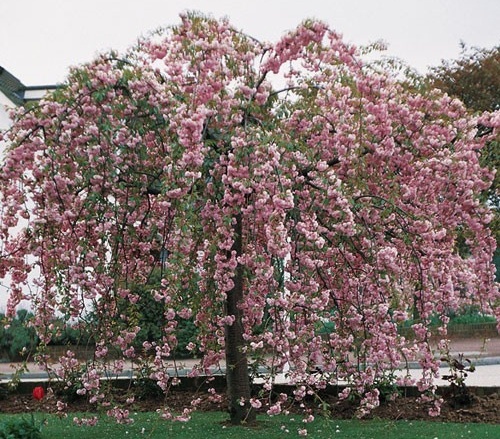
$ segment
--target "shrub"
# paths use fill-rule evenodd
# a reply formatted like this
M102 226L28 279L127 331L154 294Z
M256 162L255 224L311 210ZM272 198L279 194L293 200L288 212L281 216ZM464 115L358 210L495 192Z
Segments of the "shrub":
M29 321L33 315L26 310L22 309L18 311L16 318L9 322L8 327L5 323L0 326L0 352L7 356L10 361L19 361L24 359L31 354L34 353L39 341L34 328L29 325ZM0 319L5 320L5 316L0 314Z
M10 419L0 423L0 439L41 439L42 437L41 430L43 422L37 423L33 415L32 415L30 419L28 420L24 418Z

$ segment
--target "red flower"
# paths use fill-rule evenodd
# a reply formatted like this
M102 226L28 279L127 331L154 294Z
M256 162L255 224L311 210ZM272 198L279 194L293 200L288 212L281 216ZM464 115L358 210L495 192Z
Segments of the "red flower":
M32 394L34 399L38 400L42 400L44 398L45 394L43 387L39 386L38 386L33 389L33 393Z

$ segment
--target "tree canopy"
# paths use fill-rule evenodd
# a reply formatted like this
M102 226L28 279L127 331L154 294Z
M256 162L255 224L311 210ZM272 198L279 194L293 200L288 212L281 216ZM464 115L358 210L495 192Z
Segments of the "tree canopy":
M378 383L390 372L415 359L424 367L418 390L432 397L438 364L430 344L430 318L438 314L442 322L441 335L446 340L447 313L472 304L500 316L492 256L496 245L487 226L491 216L479 195L491 184L492 172L480 166L479 154L484 144L498 134L499 113L471 117L459 101L436 91L417 93L407 90L389 73L362 63L356 50L322 22L306 21L273 44L260 42L233 28L228 21L186 14L180 24L149 36L127 54L107 54L73 70L64 85L33 109L17 111L13 126L3 137L10 145L0 174L2 251L0 258L0 275L13 279L8 311L11 315L24 297L31 301L39 337L47 343L53 317L63 314L70 321L86 322L96 341L96 354L83 373L80 392L99 404L107 400L100 377L110 370L121 372L127 359L150 364L151 376L166 393L177 379L165 372L171 366L179 320L193 320L198 330L198 339L187 348L197 349L202 358L190 375L209 374L224 361L227 368L231 416L235 424L251 416L252 410L264 406L270 415L286 408L286 395L271 398L275 374L286 370L289 383L297 386L292 398L299 400L330 383L347 382L343 396L359 395L361 415L378 404ZM123 305L139 302L141 294L150 294L163 308L162 338L145 341L140 350L133 343L139 331L137 320ZM69 383L80 367L70 353L54 368L41 348L39 358L53 377ZM248 367L263 364L269 371L263 388L269 393L256 397L248 393ZM109 411L122 421L129 416L124 407ZM411 336L403 336L399 327L411 319ZM119 349L124 359L109 359L110 348ZM333 329L325 335L319 330L326 325ZM163 417L173 418L166 405ZM489 130L478 134L478 123Z

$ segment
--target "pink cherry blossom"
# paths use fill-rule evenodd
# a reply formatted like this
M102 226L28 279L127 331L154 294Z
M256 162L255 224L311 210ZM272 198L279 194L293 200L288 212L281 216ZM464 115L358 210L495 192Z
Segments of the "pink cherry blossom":
M181 319L193 319L198 340L187 345L201 357L189 376L209 374L222 363L231 347L227 331L242 329L237 351L275 373L287 372L287 379L297 386L292 398L299 401L341 379L350 384L339 396L359 395L361 416L379 404L377 382L409 360L418 361L424 371L416 386L433 400L433 414L439 411L439 398L433 396L438 363L430 345L430 318L437 314L441 321L440 335L445 339L448 313L472 304L500 318L498 285L494 281L493 254L497 246L487 226L492 217L479 196L492 182L493 172L480 166L479 155L485 143L498 137L499 112L472 118L461 104L436 91L413 92L389 72L362 63L355 49L322 22L306 21L274 43L261 43L233 28L229 22L185 13L179 23L123 54L102 55L87 65L73 68L65 84L34 107L13 112L13 127L0 137L9 144L0 175L0 276L11 283L7 314L12 317L22 300L29 300L35 315L33 322L43 346L50 342L50 326L58 316L84 327L97 343L91 364L83 366L71 350L57 360L41 352L39 360L52 375L69 387L79 382L79 391L121 422L131 422L127 408L111 406L101 378L122 372L129 359L139 371L143 366L166 394L179 381L170 375ZM143 286L164 314L159 339L138 343L137 309L142 297L135 286ZM266 407L270 416L286 411L290 398L286 394ZM196 403L176 417L166 407L162 417L187 421ZM237 398L249 411L265 401L247 398ZM412 316L410 337L402 336L400 326ZM231 312L228 303L237 290L243 295ZM264 389L272 395L274 378L267 376ZM492 129L479 137L477 124ZM283 89L272 80L278 75L286 83ZM120 352L120 360L111 360L110 352ZM221 401L213 389L210 398Z

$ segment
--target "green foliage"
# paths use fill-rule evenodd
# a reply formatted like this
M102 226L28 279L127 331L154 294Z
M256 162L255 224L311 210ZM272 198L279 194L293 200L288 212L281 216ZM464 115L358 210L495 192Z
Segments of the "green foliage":
M93 342L92 337L85 325L79 325L79 326L67 324L63 319L59 319L53 322L53 335L50 344L56 346L73 345L71 346L82 345L86 345Z
M491 323L495 323L496 321L495 317L491 315L487 315L479 312L476 307L471 307L460 313L451 313L449 317L450 317L450 321L449 325L452 326L458 324L472 324Z
M151 291L157 287L155 280L151 279L150 283L145 285L138 285L133 288L132 292L140 295L139 300L135 303L124 302L120 305L126 308L124 315L133 320L141 328L137 335L135 342L136 347L141 346L144 341L155 342L160 341L163 334L162 329L166 325L166 320L164 315L165 311L165 304L154 300Z
M183 358L196 356L197 351L190 351L185 348L191 342L196 343L198 333L198 329L194 323L192 319L179 319L177 329L178 327L177 336L178 344L175 350L176 357Z
M398 378L397 374L393 371L388 371L383 374L375 379L373 387L379 390L380 398L382 402L386 401L390 401L401 395L401 390L397 383Z
M140 329L134 342L134 347L140 351L144 342L159 343L164 335L163 330L167 323L165 315L165 303L156 301L152 295L152 291L159 286L159 277L158 273L154 273L150 278L148 284L142 285L136 285L132 290L133 293L138 295L139 299L135 303L131 303L125 300L120 301L120 312L121 318L117 322L118 325L126 323L123 319L128 319L141 328ZM186 346L191 342L195 343L198 335L198 328L196 327L192 318L186 319L176 317L177 324L176 329L177 345L173 351L174 355L179 358L191 357L197 353L187 350Z
M330 321L321 321L318 325L317 334L321 335L326 334L326 335L332 333L335 329L335 323Z
M480 312L476 306L470 306L458 311L450 311L445 315L450 318L448 325L450 328L454 325L460 325L488 323L495 323L496 321L494 316ZM433 314L430 318L431 327L437 327L443 324L438 314ZM405 328L408 328L417 322L411 319L406 321L401 325Z
M33 315L26 310L20 308L16 317L7 323L4 315L0 314L0 343L0 354L6 356L11 361L21 361L34 353L39 342L35 329L30 326L29 322Z
M33 314L26 310L22 309L18 311L16 318L8 321L3 314L0 314L0 357L5 360L18 362L29 359L34 355L39 344L39 339L34 328L30 324ZM58 319L53 322L53 334L51 340L50 345L62 346L69 345L75 346L88 344L92 342L91 334L83 326L79 327L69 324L62 319Z
M160 397L164 392L154 379L151 379L150 377L153 370L148 364L143 364L137 372L137 376L134 380L134 394L137 399L148 399Z
M44 422L37 423L33 415L30 416L32 417L28 420L24 418L9 418L0 423L0 439L42 439L41 429Z

